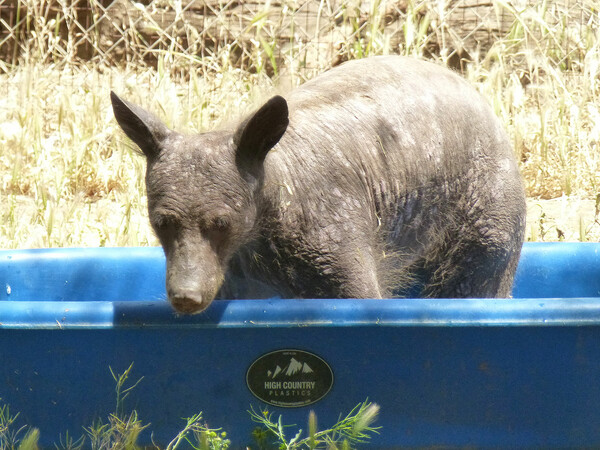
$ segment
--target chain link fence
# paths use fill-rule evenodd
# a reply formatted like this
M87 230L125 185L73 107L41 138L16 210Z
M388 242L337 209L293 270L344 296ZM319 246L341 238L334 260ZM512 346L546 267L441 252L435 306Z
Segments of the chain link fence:
M140 68L167 65L170 70L183 70L191 64L207 67L229 65L252 71L267 70L271 75L287 71L319 71L348 59L377 53L394 53L444 57L451 66L458 67L466 60L489 58L503 46L511 45L511 39L527 46L522 51L536 51L536 47L554 45L555 64L570 66L585 57L581 43L591 21L598 23L597 4L590 0L560 0L540 3L530 0L449 0L445 1L387 0L282 0L278 1L232 0L0 0L0 69L5 71L25 60L34 59L49 63L95 64L99 67L133 64Z

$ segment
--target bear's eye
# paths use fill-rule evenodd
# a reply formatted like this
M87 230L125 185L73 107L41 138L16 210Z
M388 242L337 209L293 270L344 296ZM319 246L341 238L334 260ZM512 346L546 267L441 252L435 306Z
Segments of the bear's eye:
M227 248L228 244L232 239L233 229L231 220L227 217L223 216L217 216L209 220L203 228L203 235L208 238L213 248L219 255L223 255L222 253L225 248Z
M222 216L221 217L217 217L211 220L209 227L210 230L215 232L224 233L230 231L231 227L231 222L229 218Z
M166 231L172 229L176 227L178 222L176 218L172 216L168 215L160 214L155 214L152 218L151 223L153 227L157 232Z

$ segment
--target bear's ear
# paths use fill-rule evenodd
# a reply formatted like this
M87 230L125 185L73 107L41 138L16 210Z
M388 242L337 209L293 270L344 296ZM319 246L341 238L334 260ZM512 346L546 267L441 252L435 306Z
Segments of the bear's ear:
M160 144L168 135L171 131L156 116L140 107L124 100L118 97L115 93L111 91L111 100L115 117L120 126L128 137L138 146L148 158L154 157L160 152Z
M286 100L280 96L275 96L266 102L261 108L248 118L239 126L234 135L233 141L236 148L236 161L239 168L254 171L259 170L267 154L278 142L285 132L289 123L288 112L288 106Z

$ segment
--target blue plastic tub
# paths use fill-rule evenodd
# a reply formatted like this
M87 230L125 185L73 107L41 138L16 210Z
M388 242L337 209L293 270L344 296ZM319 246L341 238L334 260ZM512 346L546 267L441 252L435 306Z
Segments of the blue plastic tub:
M0 399L20 414L19 421L40 428L42 444L49 447L63 435L79 436L83 427L114 410L114 383L108 368L121 373L134 361L132 380L145 376L126 401L152 427L154 441L165 445L185 423L181 420L202 410L208 425L226 430L236 449L248 443L253 425L246 410L265 408L306 430L307 413L314 409L323 428L367 398L382 407L377 424L383 427L370 443L371 448L424 447L600 447L600 244L538 243L525 245L512 299L272 300L218 301L200 316L176 317L165 300L163 255L160 248L72 249L0 251ZM149 432L141 440L150 444Z

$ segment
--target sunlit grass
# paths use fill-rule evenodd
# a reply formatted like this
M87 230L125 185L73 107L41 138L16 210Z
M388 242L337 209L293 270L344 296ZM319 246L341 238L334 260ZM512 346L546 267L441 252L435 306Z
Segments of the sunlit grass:
M231 45L196 64L174 50L161 53L155 69L130 64L120 68L79 64L59 48L48 21L40 20L35 42L17 65L0 63L0 248L32 247L157 245L147 221L144 181L145 162L119 130L113 118L109 96L110 90L157 113L171 128L193 133L233 122L256 103L273 92L293 88L321 70L298 65L296 56L315 50L306 42L294 42L285 49L280 68L273 56L275 43L267 14L262 11L251 24L258 38L251 55L253 71L238 70L230 59ZM594 201L600 185L600 28L597 10L590 7L590 17L573 28L545 1L520 11L500 0L494 5L516 18L508 35L496 42L488 52L466 66L465 76L486 96L510 133L529 197L543 200L567 196ZM431 17L421 14L425 2L409 2L398 45L393 47L382 16L388 1L377 1L365 22L360 23L349 2L340 20L353 33L341 36L340 52L348 59L393 52L416 57L427 55ZM585 217L567 228L568 239L594 239L600 235L595 217ZM537 227L537 218L527 226L529 239L555 240L560 238ZM429 56L441 65L448 62L449 49L441 48L437 56ZM322 61L323 68L332 62Z
M8 96L0 100L0 121L0 144L2 150L0 160L0 248L33 247L158 245L148 225L144 181L145 161L120 131L113 118L109 95L111 89L128 99L156 112L171 128L194 133L212 127L217 123L229 122L241 110L247 109L258 89L271 82L265 75L262 80L251 79L257 77L238 71L216 74L214 81L196 77L193 82L170 79L155 72L112 71L101 73L93 70L50 67L37 64L19 66L1 79L7 86ZM149 99L148 91L155 92Z

